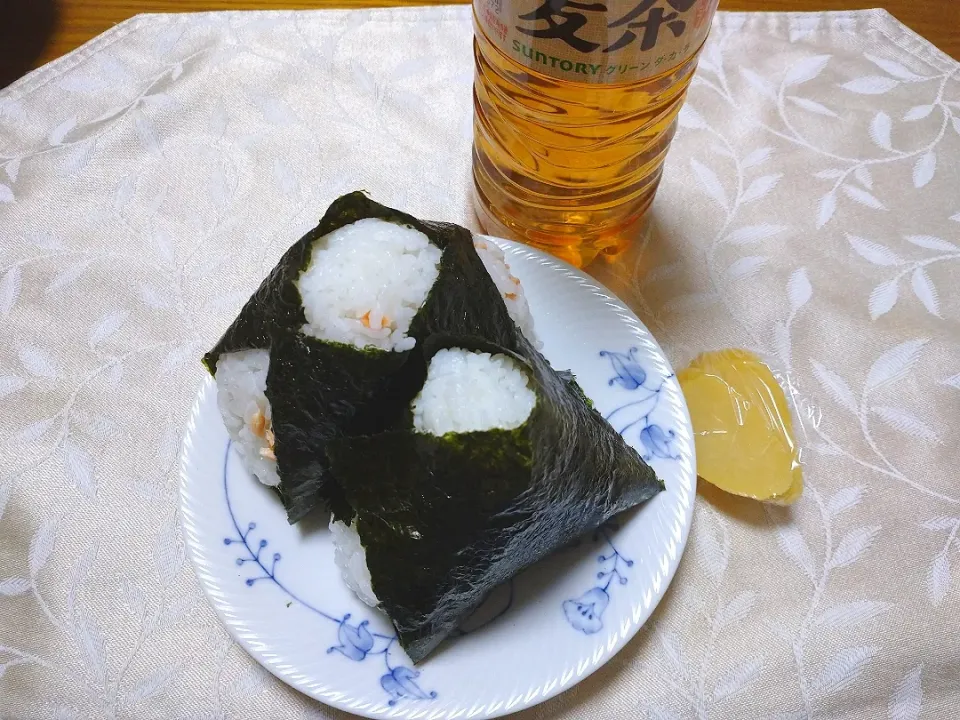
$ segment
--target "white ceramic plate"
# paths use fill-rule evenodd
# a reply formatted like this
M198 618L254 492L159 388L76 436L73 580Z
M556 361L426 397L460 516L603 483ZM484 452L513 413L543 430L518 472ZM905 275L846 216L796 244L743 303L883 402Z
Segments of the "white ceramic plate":
M464 626L465 632L414 669L397 642L388 619L357 601L340 580L324 518L309 526L289 526L277 497L246 473L231 447L217 409L215 385L207 379L200 391L187 428L182 458L181 491L182 520L189 553L206 593L233 637L271 673L316 700L368 717L449 719L496 717L532 706L568 689L605 663L635 635L662 597L677 568L691 522L696 480L692 431L683 396L660 346L633 313L592 278L545 254L514 243L494 240L505 252L512 271L522 281L546 356L557 369L571 369L596 406L655 469L668 488L650 502L539 564L495 592Z

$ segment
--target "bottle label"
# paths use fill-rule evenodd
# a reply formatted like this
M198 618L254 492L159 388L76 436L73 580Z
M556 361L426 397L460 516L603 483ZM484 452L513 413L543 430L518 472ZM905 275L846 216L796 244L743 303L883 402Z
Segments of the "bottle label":
M696 53L707 37L719 0L582 0L473 0L476 21L489 40L510 58L534 71L560 79L584 83L609 84L631 83L659 75L681 64Z

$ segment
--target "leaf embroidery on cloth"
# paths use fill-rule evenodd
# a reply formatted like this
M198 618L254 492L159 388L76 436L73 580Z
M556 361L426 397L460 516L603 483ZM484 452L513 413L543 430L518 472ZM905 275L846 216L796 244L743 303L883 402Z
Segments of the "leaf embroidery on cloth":
M0 478L0 534L19 526L21 541L0 574L0 612L45 640L32 646L0 622L0 697L11 687L58 687L41 709L16 705L8 712L66 718L171 715L186 702L197 717L224 720L276 706L283 690L226 637L190 578L174 508L183 393L200 377L195 357L220 320L235 312L310 209L358 183L435 217L458 220L469 183L472 66L446 59L470 56L470 14L444 10L443 20L403 23L404 42L392 44L397 22L380 22L377 12L149 18L68 66L48 68L50 82L1 94L0 197L0 333L0 398L9 409L0 444L12 451ZM633 672L657 672L663 690L623 711L658 718L724 718L750 707L777 720L833 717L838 706L868 700L872 711L891 720L917 720L937 711L931 699L944 682L940 666L899 655L888 630L892 623L946 625L956 602L960 498L939 473L920 472L927 457L942 468L956 424L941 408L960 401L960 371L951 324L957 313L960 205L950 198L960 138L960 78L954 66L911 39L908 52L892 39L899 30L885 17L719 15L682 112L655 213L666 228L633 258L609 266L625 280L625 294L674 358L710 345L750 347L777 363L791 384L810 454L808 490L793 511L742 524L699 502L689 551L671 595L651 620ZM780 610L754 567L761 552L774 559L795 598ZM411 669L378 678L389 698L415 697L420 690ZM409 184L399 159L415 156L430 172ZM653 453L669 451L669 438L650 430L642 441ZM317 714L316 706L285 693L294 717ZM33 485L56 491L57 504L31 505ZM894 551L903 553L895 595L886 581ZM357 655L366 640L345 630L344 648ZM602 610L603 596L575 596L585 610ZM131 433L128 407L151 415ZM847 324L825 334L823 323L841 313ZM575 689L554 702L557 715L569 709ZM123 526L135 514L139 540L130 540ZM886 503L896 503L897 523L885 521ZM611 679L610 694L624 692L619 675ZM53 185L68 203L48 203ZM758 648L737 645L746 636L760 640ZM131 559L117 571L118 548ZM363 46L391 52L350 54ZM152 378L148 393L134 380Z

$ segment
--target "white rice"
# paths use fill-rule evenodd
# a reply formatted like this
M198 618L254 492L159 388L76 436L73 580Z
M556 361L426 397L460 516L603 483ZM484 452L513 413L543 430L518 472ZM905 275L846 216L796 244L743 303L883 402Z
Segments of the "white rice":
M366 563L365 552L356 529L355 522L348 526L344 522L331 520L329 527L335 547L334 556L335 563L340 569L342 577L347 586L366 604L372 607L378 606L379 602L372 588L372 579Z
M321 339L350 344L360 348L372 347L400 351L412 349L416 340L407 335L411 322L426 298L438 275L441 252L422 232L383 220L370 218L358 220L321 238L314 244L309 264L296 283L302 299L306 322L302 329L305 334Z
M417 431L438 436L451 432L467 432L494 429L512 429L524 424L536 404L536 393L531 389L528 375L515 360L504 355L494 355L454 348L438 351L431 360L424 385L412 404L414 426Z
M295 283L302 298L306 320L303 332L316 338L359 346L401 351L414 348L415 339L407 335L411 323L438 277L441 251L420 231L379 219L361 219L320 238L312 247L310 263ZM270 405L265 395L269 356L268 350L249 350L221 355L215 373L220 411L245 467L265 485L279 485L273 442ZM428 383L421 394L418 417L428 431L432 427L463 431L493 427L503 407L517 407L511 386L489 378L475 360L467 364L467 376L458 381L456 371L442 366L443 353L430 364L439 384ZM500 248L481 238L473 239L477 252L505 301L509 314L529 341L539 347L528 306L518 279L512 275ZM470 372L487 378L484 387L499 388L501 394L475 390ZM430 387L443 388L438 394L449 398L446 406L438 405ZM451 419L465 408L479 425L473 428L470 418ZM523 422L535 399L528 388L528 407L515 426ZM503 363L515 364L500 355L493 367L502 374Z
M503 297L509 314L523 334L535 347L540 348L542 345L536 335L533 318L519 281L511 272L501 249L491 241L474 236L474 245L486 269Z
M269 366L269 354L267 350L247 350L220 355L217 363L215 376L218 404L224 423L245 467L263 483L270 486L279 485L279 478L272 443L272 419L270 405L265 395L266 383Z

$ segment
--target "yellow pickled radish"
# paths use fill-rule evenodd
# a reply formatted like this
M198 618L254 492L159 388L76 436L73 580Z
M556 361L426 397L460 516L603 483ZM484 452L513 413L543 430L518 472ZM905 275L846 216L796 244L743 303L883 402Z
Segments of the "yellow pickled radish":
M794 478L793 484L786 494L774 496L767 501L778 505L791 505L801 497L804 487L802 472L798 467L796 474Z
M707 482L729 493L779 504L789 504L799 499L803 489L802 471L789 408L785 395L769 367L755 355L745 350L729 349L702 354L677 375L690 412L695 437L698 475Z

